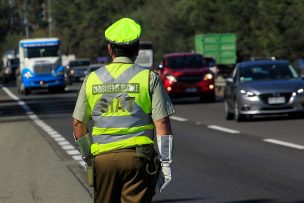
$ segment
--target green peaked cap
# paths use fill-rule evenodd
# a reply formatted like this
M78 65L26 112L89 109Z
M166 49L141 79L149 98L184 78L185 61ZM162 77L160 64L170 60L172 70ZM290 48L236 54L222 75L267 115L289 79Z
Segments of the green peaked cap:
M106 39L110 42L116 44L126 45L131 44L139 39L141 32L141 28L139 24L138 24L133 20L129 18L122 18L114 23L108 28L106 29L105 34Z

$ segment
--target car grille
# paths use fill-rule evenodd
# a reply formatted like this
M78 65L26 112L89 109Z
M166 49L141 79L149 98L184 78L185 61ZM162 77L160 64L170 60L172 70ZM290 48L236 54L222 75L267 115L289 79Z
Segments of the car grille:
M38 65L34 65L34 73L38 74L51 73L52 73L54 65L52 64L36 64Z
M87 69L74 69L74 72L79 73L85 72Z
M267 94L263 94L259 95L259 97L263 103L264 102L265 104L269 104L268 101L268 98L271 97L285 97L285 102L284 104L288 103L290 98L292 94L292 93L271 93ZM270 104L271 105L283 105L281 104Z
M192 83L196 83L202 80L202 76L192 75L188 75L184 76L181 76L177 77L177 81L179 82Z

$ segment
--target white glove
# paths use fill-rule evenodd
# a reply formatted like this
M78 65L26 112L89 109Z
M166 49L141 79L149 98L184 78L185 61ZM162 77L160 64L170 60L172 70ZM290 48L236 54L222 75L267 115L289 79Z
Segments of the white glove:
M170 163L162 163L161 165L161 169L158 180L158 185L160 193L164 190L167 185L171 182L171 170Z
M80 138L78 139L77 140L73 132L73 134L75 143L77 145L78 149L80 152L82 156L83 161L88 165L92 164L91 163L91 148L90 150L91 144L91 135L88 133Z
M171 181L172 178L171 173L171 169L170 165L172 161L173 136L171 135L165 135L161 136L157 136L158 149L159 149L161 165L161 169L158 180L158 185L160 193L162 192Z

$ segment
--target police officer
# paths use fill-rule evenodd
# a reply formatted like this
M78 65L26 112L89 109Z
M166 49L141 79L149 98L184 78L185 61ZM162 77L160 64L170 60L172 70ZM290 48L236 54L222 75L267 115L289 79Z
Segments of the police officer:
M175 110L157 74L134 63L139 50L139 38L141 34L141 26L129 18L122 18L106 29L105 36L108 42L108 51L112 58L112 63L100 68L93 72L86 78L81 87L73 115L74 137L88 165L91 163L87 157L93 157L94 171L94 202L103 203L124 203L151 202L155 191L157 179L160 192L164 189L171 180L172 142L173 137L169 117ZM154 149L154 142L157 142L160 156L160 166ZM90 119L94 121L91 136L88 132L88 123Z

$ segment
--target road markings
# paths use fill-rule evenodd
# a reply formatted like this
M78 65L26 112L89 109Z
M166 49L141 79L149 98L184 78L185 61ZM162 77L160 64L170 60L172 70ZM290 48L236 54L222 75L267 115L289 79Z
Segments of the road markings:
M170 119L178 121L184 122L188 121L188 119L180 117L174 116L170 116Z
M67 154L71 155L73 159L77 161L81 166L85 166L85 162L82 159L80 152L72 145L60 134L50 126L40 119L29 107L26 103L17 96L12 93L9 89L0 85L0 86L6 94L14 100L23 108L25 112L32 121L36 123L37 127L38 126L47 133L50 137L54 139L58 144Z
M304 146L302 145L295 144L287 142L274 139L264 139L265 142L271 143L284 146L297 149L302 150L304 149Z
M234 134L238 134L241 132L236 130L235 130L219 126L213 125L208 125L207 127L211 129L212 129L228 133Z
M8 88L1 86L4 91L13 99L17 101L22 101L18 98L20 97L18 97L11 92Z

